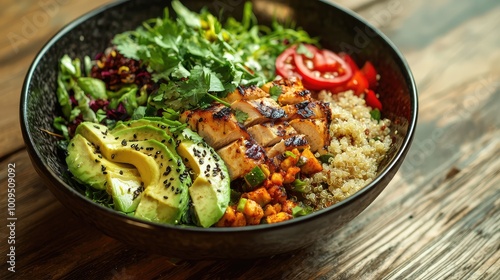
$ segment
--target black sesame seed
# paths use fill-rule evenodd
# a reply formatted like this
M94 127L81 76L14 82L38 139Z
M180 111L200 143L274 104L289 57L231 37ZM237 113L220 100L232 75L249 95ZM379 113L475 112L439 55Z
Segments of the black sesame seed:
M111 159L114 159L115 158L115 154L111 154Z
M124 138L121 143L122 146L126 146L127 144L127 142Z

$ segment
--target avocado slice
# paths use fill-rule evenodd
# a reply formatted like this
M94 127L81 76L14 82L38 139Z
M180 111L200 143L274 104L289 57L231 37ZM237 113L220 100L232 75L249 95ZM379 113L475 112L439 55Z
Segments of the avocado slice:
M194 173L194 179L193 183L189 189L189 193L192 201L198 224L203 227L209 227L216 223L223 216L230 201L230 179L228 171L223 161L211 146L209 146L199 135L188 128L184 128L178 137L178 143L177 151Z
M135 216L144 219L156 222L174 224L179 223L182 216L187 211L188 201L189 200L187 188L191 184L191 180L184 164L163 144L159 141L154 140L138 141L128 141L119 137L115 136L108 131L107 127L93 123L83 122L77 128L76 133L81 135L96 146L96 150L100 151L104 157L111 161L131 164L135 166L138 170L144 183L144 189L142 196L135 212Z
M155 140L148 140L144 141L138 141L136 145L143 147L146 152L151 152L147 154L155 159L160 170L160 180L158 184L147 186L143 193L143 195L134 216L156 222L174 224L180 223L182 217L188 209L189 199L188 188L192 182L186 167L179 158L174 155L167 147L160 142Z
M176 164L175 169L179 172L173 170L174 167L165 170L171 170L168 172L173 172L172 176L177 172L178 177L185 181L180 183L186 185L178 191L186 190L191 184L191 177L184 175L185 176L180 175L188 172L185 165L182 162L181 157L177 154L175 146L175 139L168 135L164 129L149 125L138 126L141 122L132 121L136 123L130 127L125 123L123 129L114 130L112 131L114 136L120 139L124 139L130 142L137 141L144 141L155 140L165 145L168 150L164 152L171 158L174 159ZM167 183L171 190L174 190L174 184L179 182L174 183ZM148 214L143 214L139 208L136 214L145 216ZM189 196L182 198L189 202ZM147 203L145 201L141 204ZM150 122L143 122L146 123Z
M174 157L180 158L176 152L176 146L175 139L170 135L163 129L150 125L136 126L136 125L129 127L125 125L122 129L112 130L112 134L120 139L124 139L127 141L138 141L149 140L149 139L158 141L165 145L172 152Z
M186 127L187 125L180 122L167 119L159 117L146 117L136 120L132 120L124 122L118 122L113 129L112 132L115 133L122 130L132 128L145 126L149 126L160 129L164 130L169 136L173 136L172 132L178 129Z
M68 154L66 161L68 168L75 178L84 183L89 185L95 189L101 190L105 190L112 196L115 209L126 213L133 212L139 203L142 190L140 175L135 167L131 165L109 161L98 152L96 151L96 147L82 136L77 133L71 140L68 146Z

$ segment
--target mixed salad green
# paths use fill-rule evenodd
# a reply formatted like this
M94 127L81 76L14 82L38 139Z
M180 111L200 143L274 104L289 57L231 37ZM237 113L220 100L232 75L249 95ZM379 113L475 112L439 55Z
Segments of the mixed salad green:
M311 37L304 31L291 25L286 27L275 20L271 27L259 25L252 11L251 2L245 3L242 21L231 17L223 22L204 8L199 14L191 11L177 1L172 1L172 7L176 14L175 18L171 17L168 7L164 11L164 16L148 20L135 30L117 34L112 40L112 49L128 59L140 62L140 66L151 76L151 82L158 88L148 93L140 84L124 82L111 91L101 79L92 77L92 71L100 61L84 57L83 67L80 58L71 59L68 55L61 58L57 94L63 115L55 119L55 126L68 139L70 135L67 126L77 119L113 125L115 118L110 118L110 110L122 109L127 116L122 118L137 118L162 114L167 117L177 116L180 110L206 107L213 101L224 97L238 86L254 84L260 86L275 78L275 58L290 45L301 43L317 43L316 39ZM99 102L107 104L106 108L99 106Z

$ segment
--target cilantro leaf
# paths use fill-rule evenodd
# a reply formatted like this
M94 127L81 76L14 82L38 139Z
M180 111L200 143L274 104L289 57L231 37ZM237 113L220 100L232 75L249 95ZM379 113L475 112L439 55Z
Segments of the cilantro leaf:
M234 112L236 119L238 122L243 124L248 118L248 113L242 111L238 109L235 109Z
M271 86L269 90L270 97L276 101L277 101L279 97L282 93L282 88L278 86Z

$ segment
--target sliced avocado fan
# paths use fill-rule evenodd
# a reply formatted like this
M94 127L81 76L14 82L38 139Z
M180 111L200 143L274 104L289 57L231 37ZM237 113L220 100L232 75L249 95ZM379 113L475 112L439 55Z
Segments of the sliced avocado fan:
M192 171L192 177L193 183L189 188L189 193L194 211L196 224L203 227L209 227L216 223L224 214L230 200L230 178L225 164L213 148L209 146L204 142L203 138L180 122L168 120L161 118L152 117L120 123L118 123L112 131L114 135L136 140L153 139L160 141L178 153L179 157Z
M126 139L121 139L108 131L107 127L93 123L87 122L83 122L77 127L76 134L80 135L93 145L100 154L109 161L119 163L124 163L133 165L138 170L141 179L144 183L144 191L143 191L134 214L137 217L155 222L171 224L176 224L180 222L180 218L184 215L187 209L189 201L189 197L187 189L191 184L191 180L182 161L177 159L174 153L159 141L155 140L135 141L130 141Z

